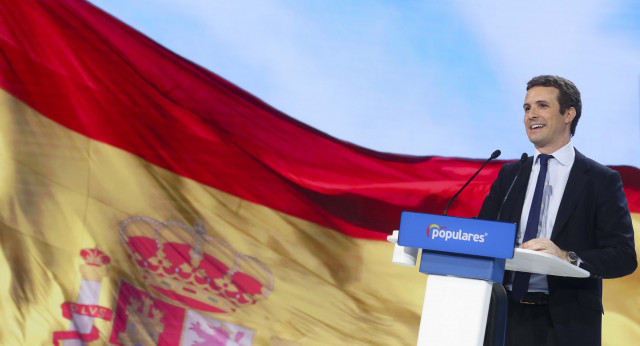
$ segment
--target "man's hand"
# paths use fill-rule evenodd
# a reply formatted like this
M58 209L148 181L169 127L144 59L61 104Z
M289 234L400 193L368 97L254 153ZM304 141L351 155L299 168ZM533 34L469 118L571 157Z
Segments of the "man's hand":
M567 258L567 251L561 249L553 243L550 239L542 238L535 238L537 239L532 239L522 244L519 248L532 250L539 251L550 254L559 258L565 261L569 262Z

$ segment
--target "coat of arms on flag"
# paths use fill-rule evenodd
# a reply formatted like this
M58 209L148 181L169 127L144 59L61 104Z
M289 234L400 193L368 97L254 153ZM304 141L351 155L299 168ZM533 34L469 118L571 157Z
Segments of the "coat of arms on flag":
M137 288L125 280L121 282L113 331L110 342L124 345L134 345L142 343L195 345L250 345L254 333L250 329L202 315L196 311L212 313L232 313L245 306L252 305L268 297L274 286L273 277L268 267L256 258L238 253L231 245L221 239L205 235L202 224L198 223L193 227L178 221L160 221L146 217L132 217L121 222L120 231L121 240L146 287L153 289L149 291Z

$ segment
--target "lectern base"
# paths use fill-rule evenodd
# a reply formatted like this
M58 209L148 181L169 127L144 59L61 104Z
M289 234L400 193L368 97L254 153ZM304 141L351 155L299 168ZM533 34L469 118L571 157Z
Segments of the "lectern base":
M488 311L492 288L492 282L483 280L471 279L450 276L432 275L428 276L417 345L483 345Z

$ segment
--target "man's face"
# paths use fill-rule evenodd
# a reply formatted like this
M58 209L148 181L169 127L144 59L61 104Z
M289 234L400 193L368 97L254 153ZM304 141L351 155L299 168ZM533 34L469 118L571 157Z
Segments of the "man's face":
M575 115L575 109L571 107L564 112L564 114L560 113L560 106L558 102L558 97L559 91L553 87L536 86L527 91L523 107L525 112L524 119L524 124L529 139L541 153L550 154L561 148L569 142L570 138L570 125Z

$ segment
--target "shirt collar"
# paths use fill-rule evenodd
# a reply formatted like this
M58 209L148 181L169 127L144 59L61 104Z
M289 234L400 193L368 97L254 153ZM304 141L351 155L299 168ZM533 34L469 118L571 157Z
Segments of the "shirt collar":
M564 166L572 165L575 159L575 151L573 145L570 140L566 145L559 149L555 152L551 154L558 162ZM537 158L540 153L536 148L534 154L534 165L537 164Z

